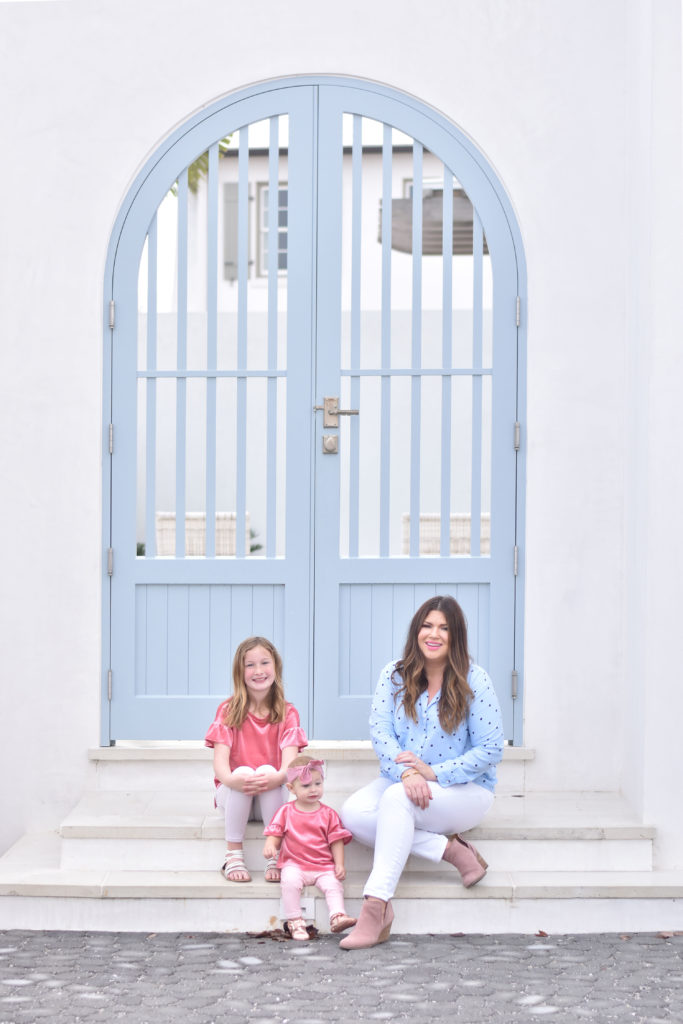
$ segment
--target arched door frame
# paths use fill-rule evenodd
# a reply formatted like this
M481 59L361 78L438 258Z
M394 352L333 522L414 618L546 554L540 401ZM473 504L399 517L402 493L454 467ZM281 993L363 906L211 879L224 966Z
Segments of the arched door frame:
M404 106L407 114L412 111L430 119L438 129L448 134L477 166L490 201L495 201L509 234L508 244L512 247L517 275L517 354L516 420L524 424L526 405L526 269L521 234L511 202L501 181L482 153L467 135L443 114L412 96L390 87L369 81L339 76L297 76L267 81L227 94L192 116L162 141L134 179L119 210L111 235L105 269L103 315L104 345L103 378L103 532L104 544L102 570L103 589L102 676L102 743L109 743L107 707L110 693L111 636L110 631L111 601L110 589L111 487L112 339L115 314L113 307L114 270L124 227L130 227L129 218L146 209L147 202L155 208L160 192L168 185L164 158L173 148L177 159L191 161L196 154L196 129L202 125L211 136L211 120L235 103L253 99L257 110L260 98L279 90L298 86L337 85L391 98ZM523 430L517 453L515 528L516 545L515 618L515 642L514 663L510 686L517 695L514 706L515 736L522 737L522 695L524 580L523 540L525 533L525 442ZM495 680L499 688L506 686L505 680ZM182 152L186 141L187 153Z

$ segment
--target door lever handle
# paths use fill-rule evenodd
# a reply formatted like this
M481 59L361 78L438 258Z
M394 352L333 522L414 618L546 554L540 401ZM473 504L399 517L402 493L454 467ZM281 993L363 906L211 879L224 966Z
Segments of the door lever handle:
M359 415L359 409L339 409L339 398L335 396L333 397L324 397L322 406L318 405L314 406L314 411L323 411L324 415L323 420L323 428L338 427L338 416L346 416Z

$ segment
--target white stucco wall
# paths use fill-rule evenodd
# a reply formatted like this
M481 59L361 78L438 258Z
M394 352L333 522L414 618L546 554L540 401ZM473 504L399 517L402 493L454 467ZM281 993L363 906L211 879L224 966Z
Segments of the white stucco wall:
M529 284L528 351L525 742L538 751L529 782L540 788L625 789L662 832L660 863L683 860L683 834L668 820L683 689L677 685L681 549L677 525L683 477L674 444L681 435L680 380L681 58L679 0L435 0L420 32L414 28L415 8L405 0L351 0L344 8L301 0L256 5L205 0L58 0L44 3L0 3L0 136L4 143L0 169L0 478L2 482L0 624L2 818L0 849L26 829L55 823L78 798L87 769L86 749L99 741L100 688L102 284L106 251L115 215L136 172L164 134L218 96L256 81L294 74L341 74L376 80L413 94L446 114L472 137L496 169L516 208L525 244Z

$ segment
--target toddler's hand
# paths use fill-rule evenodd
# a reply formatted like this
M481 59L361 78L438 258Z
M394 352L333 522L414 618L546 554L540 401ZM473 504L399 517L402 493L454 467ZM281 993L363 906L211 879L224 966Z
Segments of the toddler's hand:
M273 858L277 858L279 853L278 847L268 839L264 844L263 855L266 860L269 860Z
M346 876L346 872L345 867L342 863L341 865L335 865L334 872L335 876L339 881L343 881Z

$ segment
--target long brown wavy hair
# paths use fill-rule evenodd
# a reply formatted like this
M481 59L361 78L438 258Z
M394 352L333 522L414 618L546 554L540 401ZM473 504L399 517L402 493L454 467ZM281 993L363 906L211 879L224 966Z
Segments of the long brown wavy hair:
M424 669L424 658L418 644L419 631L431 612L438 611L445 617L448 628L448 659L444 670L439 707L439 721L445 732L452 733L466 717L473 693L467 681L471 659L468 649L466 619L460 606L454 598L446 595L428 599L416 612L411 622L402 658L397 662L394 679L398 684L394 697L395 701L401 700L406 715L417 723L416 701L427 688L427 679Z
M273 644L262 636L253 636L242 641L236 649L233 661L233 697L228 701L224 715L224 723L229 727L240 728L248 715L249 695L245 682L244 664L247 653L257 647L263 647L273 659L275 679L266 697L269 709L269 722L280 723L284 721L286 713L286 705L282 678L283 668L281 656Z

